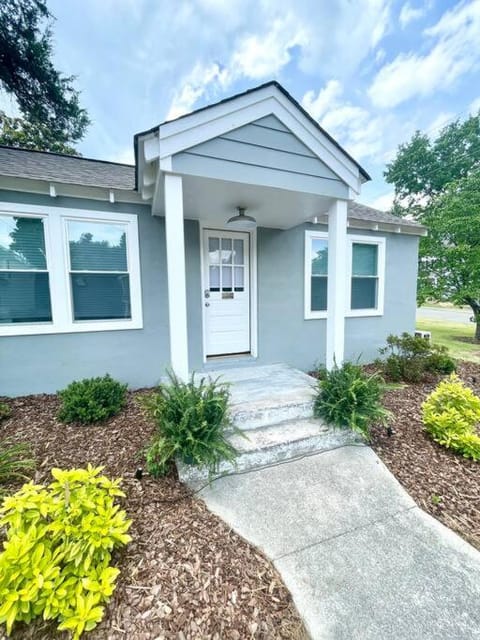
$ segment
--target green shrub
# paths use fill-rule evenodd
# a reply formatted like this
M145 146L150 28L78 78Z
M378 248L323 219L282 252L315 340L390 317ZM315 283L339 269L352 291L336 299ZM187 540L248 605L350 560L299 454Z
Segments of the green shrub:
M31 449L27 444L21 443L16 443L7 438L0 441L0 483L2 484L16 480L24 480L28 479L28 473L34 470L35 466L35 462L31 453ZM0 488L0 496L3 494Z
M104 376L72 382L67 388L58 393L62 403L58 416L61 421L68 423L74 422L87 423L101 422L116 414L125 406L127 386L115 380L108 374Z
M4 420L8 419L11 415L11 410L10 406L6 403L0 401L0 423Z
M477 430L480 422L480 399L474 394L472 390L464 385L454 373L447 379L442 381L428 397L422 406L422 412L423 422L427 431L436 442L461 454L465 457L480 461L480 437Z
M404 333L399 336L390 335L387 339L387 345L379 350L384 359L376 361L383 374L387 379L394 381L403 381L411 383L423 381L427 372L447 374L452 373L456 368L455 362L448 354L448 350L445 346L432 345L428 339Z
M378 374L368 374L357 364L346 362L341 367L335 366L331 371L321 370L318 377L317 394L315 399L314 410L315 415L339 427L349 427L369 438L371 426L376 423L386 424L392 414L382 406L381 401L387 386Z
M44 620L57 620L59 630L68 630L75 640L85 631L91 630L103 618L103 605L113 593L119 570L110 566L112 550L129 542L131 537L126 535L131 523L115 503L115 498L125 495L119 488L120 480L111 481L107 477L99 475L102 469L89 467L85 469L62 470L52 469L53 482L48 487L27 483L13 496L5 498L0 509L0 525L6 528L6 540L0 558L0 623L5 623L8 635L15 621L30 622L41 615Z
M231 425L228 414L229 394L228 385L203 378L196 384L193 375L188 383L181 381L173 374L169 374L169 384L160 384L156 392L144 399L142 403L155 421L157 426L156 433L146 453L147 470L154 476L162 475L168 471L171 462L176 456L186 463L208 468L210 472L214 471L222 460L234 461L236 451L225 438L225 429Z

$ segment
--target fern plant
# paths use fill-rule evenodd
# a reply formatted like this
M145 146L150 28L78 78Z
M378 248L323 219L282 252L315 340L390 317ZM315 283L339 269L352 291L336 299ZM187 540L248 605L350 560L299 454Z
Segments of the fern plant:
M158 428L146 453L146 469L154 476L165 474L168 470L172 460L177 457L185 463L207 468L211 472L215 471L222 460L234 461L237 452L225 437L225 430L231 426L228 410L230 394L227 384L203 378L197 383L193 375L188 382L184 382L169 372L169 383L160 384L156 392L141 401L155 422Z
M385 425L393 414L382 406L381 401L384 393L389 387L378 374L368 374L364 372L361 366L346 361L341 367L335 365L331 371L321 370L318 374L317 394L315 399L314 408L315 415L322 418L329 423L339 427L349 427L369 439L371 426L375 423Z
M33 459L30 446L24 443L17 443L7 437L0 441L0 484L20 480L27 480L29 475L35 468L35 460ZM4 495L0 487L0 496Z

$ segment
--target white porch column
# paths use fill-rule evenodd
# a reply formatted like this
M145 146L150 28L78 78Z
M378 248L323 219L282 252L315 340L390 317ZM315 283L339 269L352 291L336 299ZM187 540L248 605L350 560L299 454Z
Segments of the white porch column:
M184 235L183 198L182 176L165 174L164 179L166 242L168 291L171 366L175 374L184 381L189 378L188 351L186 288L185 248Z
M347 270L347 202L343 200L336 200L329 209L328 218L328 277L327 300L326 347L326 366L328 370L332 369L335 362L339 365L343 364L344 356L345 328L345 314L347 295L347 284L346 280Z

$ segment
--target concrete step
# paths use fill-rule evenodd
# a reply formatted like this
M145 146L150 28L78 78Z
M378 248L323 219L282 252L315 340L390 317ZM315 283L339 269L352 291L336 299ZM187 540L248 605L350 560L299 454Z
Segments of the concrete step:
M261 468L268 465L314 453L331 449L347 444L361 441L358 435L347 429L337 429L325 424L321 420L311 419L289 420L276 424L249 430L242 434L232 434L228 438L238 453L235 463L222 462L216 474L210 478ZM197 488L209 482L208 472L193 466L177 461L177 467L180 480L184 482L193 488Z
M292 395L292 399L284 398L280 401L275 397L270 400L263 399L256 402L247 402L233 405L230 413L234 426L243 431L250 431L265 427L272 426L288 421L298 421L313 418L313 399L309 398L299 398L297 393Z

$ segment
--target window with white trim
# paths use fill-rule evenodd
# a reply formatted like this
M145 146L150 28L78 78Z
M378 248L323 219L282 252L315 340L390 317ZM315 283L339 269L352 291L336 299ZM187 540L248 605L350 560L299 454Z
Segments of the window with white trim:
M93 331L142 328L141 292L137 219L137 215L71 210L58 207L45 207L0 203L0 335L18 335Z
M49 280L45 244L44 218L38 217L0 215L0 325L9 324L48 322L52 321Z
M349 234L347 238L349 267L347 271L348 276L347 289L347 301L346 316L352 316L383 315L385 256L385 238L377 238L369 236L358 236ZM328 233L307 230L305 234L305 319L325 318L327 314L328 262Z

